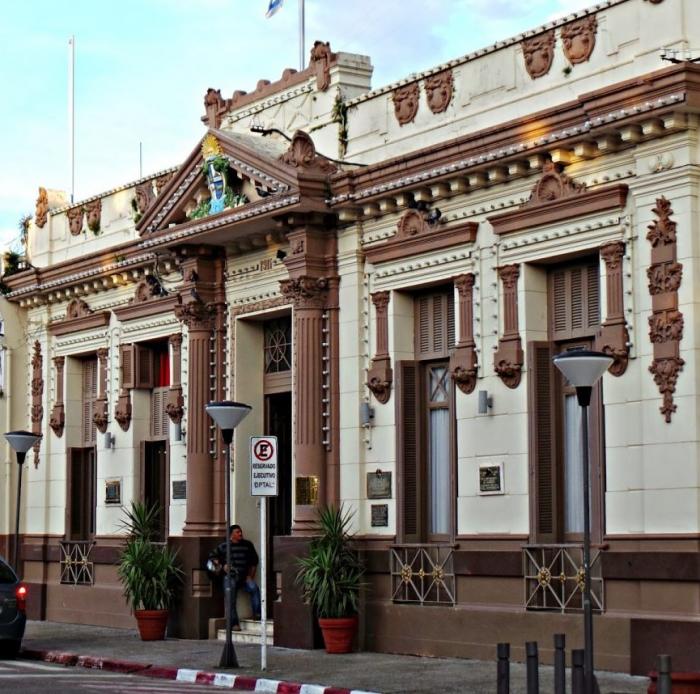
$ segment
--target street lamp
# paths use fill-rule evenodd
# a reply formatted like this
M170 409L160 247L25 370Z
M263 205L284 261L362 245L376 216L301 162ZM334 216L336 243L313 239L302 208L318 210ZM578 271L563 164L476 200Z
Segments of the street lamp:
M580 349L572 349L555 356L552 361L570 384L575 387L578 401L582 411L582 449L584 531L583 554L584 583L583 598L584 630L584 664L585 694L593 694L596 689L594 675L593 629L591 591L590 560L590 495L588 423L588 411L593 387L613 362L613 358L604 353Z
M232 590L230 573L231 569L231 551L229 533L231 522L231 491L230 487L231 465L231 447L234 429L251 411L251 406L245 404L229 401L209 402L205 407L207 413L220 428L226 451L226 478L225 482L226 498L226 534L225 538L227 571L224 576L225 606L225 624L226 634L225 643L219 666L234 668L239 666L232 639Z
M42 438L41 434L37 434L26 431L13 431L4 434L6 439L16 454L19 469L16 506L16 518L13 548L13 556L12 563L15 573L19 574L18 560L20 511L21 494L22 474L23 466L27 451L38 441Z

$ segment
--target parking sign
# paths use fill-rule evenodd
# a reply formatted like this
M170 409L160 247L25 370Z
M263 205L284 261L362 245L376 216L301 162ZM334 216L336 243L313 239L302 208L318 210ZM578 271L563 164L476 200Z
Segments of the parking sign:
M264 437L251 437L251 496L278 496L277 437L272 436Z

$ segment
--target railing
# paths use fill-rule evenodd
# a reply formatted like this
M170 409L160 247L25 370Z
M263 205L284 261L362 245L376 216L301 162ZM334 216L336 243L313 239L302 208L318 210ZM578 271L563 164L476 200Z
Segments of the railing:
M61 558L60 562L61 572L61 576L60 583L72 585L94 585L94 563L88 560L91 550L94 545L93 541L63 541L60 543L61 551Z
M453 547L448 545L393 545L390 550L392 593L393 602L428 604L443 604L454 605L456 601L456 588L453 558Z
M583 609L582 599L585 573L583 567L583 546L576 544L550 545L530 545L523 547L524 598L526 610L574 611ZM601 572L600 550L591 549L591 589L592 609L600 612L604 612L604 584Z

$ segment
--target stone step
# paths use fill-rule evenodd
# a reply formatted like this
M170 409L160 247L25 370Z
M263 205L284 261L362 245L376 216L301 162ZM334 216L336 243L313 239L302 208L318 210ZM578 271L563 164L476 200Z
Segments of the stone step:
M261 622L255 620L243 619L240 621L241 631L232 631L232 638L235 643L254 643L259 644L261 639ZM272 621L266 621L266 641L268 645L273 645L274 637L274 625ZM219 628L217 631L217 640L225 640L225 628Z

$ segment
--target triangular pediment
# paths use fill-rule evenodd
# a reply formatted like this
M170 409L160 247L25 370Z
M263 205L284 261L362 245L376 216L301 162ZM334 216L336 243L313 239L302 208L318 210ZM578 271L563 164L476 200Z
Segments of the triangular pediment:
M299 190L296 168L282 159L290 146L287 142L260 135L252 135L210 129L198 143L182 165L158 191L154 185L155 181L148 181L137 188L135 203L141 216L136 227L141 235L150 234L173 226L208 217L236 208L250 205L251 209L276 196L284 196Z

